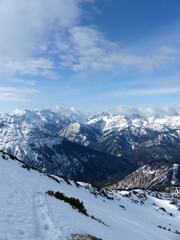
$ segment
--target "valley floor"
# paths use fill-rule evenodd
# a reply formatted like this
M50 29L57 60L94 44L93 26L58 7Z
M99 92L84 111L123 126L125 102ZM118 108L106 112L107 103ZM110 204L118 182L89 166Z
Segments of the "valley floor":
M150 240L154 239L161 240L176 240L180 239L179 231L180 233L180 201L162 194L156 194L151 192L138 190L130 193L114 191L108 194L108 199L104 193L100 193L89 185L83 183L78 187L72 180L70 184L56 176L60 183L47 176L34 170L28 170L21 167L22 163L10 159L6 160L0 158L0 240L55 240L92 239L115 240ZM101 220L104 224L84 215L71 207L69 204L50 196L44 193L49 190L63 192L66 196L80 199L83 203L89 215ZM97 237L95 238L88 238L88 235Z

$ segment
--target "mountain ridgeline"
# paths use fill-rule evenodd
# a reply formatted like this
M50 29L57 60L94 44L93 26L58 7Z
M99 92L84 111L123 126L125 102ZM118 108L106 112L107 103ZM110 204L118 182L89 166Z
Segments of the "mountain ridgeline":
M26 110L24 111L17 111L11 114L0 114L0 149L21 159L30 165L47 172L56 174L96 184L118 176L120 180L129 173L143 167L149 169L155 165L152 163L158 163L157 169L161 170L164 166L163 161L167 164L171 163L175 159L180 159L180 116L168 117L151 117L136 115L131 116L113 115L106 113L102 113L90 116L86 116L69 111L37 110L30 111Z

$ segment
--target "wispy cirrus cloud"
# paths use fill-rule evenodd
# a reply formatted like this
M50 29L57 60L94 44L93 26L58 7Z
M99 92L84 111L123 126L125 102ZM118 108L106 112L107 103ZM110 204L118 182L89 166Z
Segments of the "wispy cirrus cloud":
M10 81L16 83L23 84L31 86L34 86L36 84L36 80L30 80L19 78L11 78Z
M0 68L0 72L6 75L7 76L16 75L14 74L27 75L33 76L38 75L44 75L45 72L53 72L53 63L51 60L43 58L30 58L18 60L14 60L10 58L5 58L5 61L3 61L3 58L0 58L0 64L1 62Z
M1 93L0 97L0 101L7 102L30 102L33 100L26 98L21 97L23 96L17 96L16 94L12 93Z
M22 88L10 87L0 87L0 99L1 101L12 102L16 101L19 102L27 102L32 101L32 97L31 99L32 94L38 94L40 91L34 88L26 88L20 87Z
M163 46L157 49L152 53L148 55L143 55L133 54L124 49L121 48L118 43L106 40L102 33L96 28L92 26L76 26L69 29L64 36L60 35L56 40L56 45L60 52L59 57L62 66L71 68L75 71L87 70L88 69L96 70L107 69L111 69L118 66L124 68L134 67L142 71L150 71L159 68L161 68L176 61L180 59L180 49L172 47Z

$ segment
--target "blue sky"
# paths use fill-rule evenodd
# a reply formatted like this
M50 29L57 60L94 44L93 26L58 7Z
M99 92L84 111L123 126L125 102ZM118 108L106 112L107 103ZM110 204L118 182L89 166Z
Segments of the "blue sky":
M26 2L22 0L2 0L0 4L0 112L8 112L18 108L29 109L59 106L67 108L73 107L85 111L99 111L104 110L124 112L149 111L162 111L170 115L180 110L180 61L180 1L176 0L68 0L33 0Z

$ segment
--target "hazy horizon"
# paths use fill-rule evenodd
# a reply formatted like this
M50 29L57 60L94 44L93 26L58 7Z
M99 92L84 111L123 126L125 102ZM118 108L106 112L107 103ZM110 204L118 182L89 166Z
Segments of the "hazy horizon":
M82 111L73 107L67 108L66 108L59 106L47 106L43 108L17 108L11 111L0 111L0 114L23 114L27 111L42 111L47 110L55 112L59 112L67 114L74 114L83 116L87 117L92 115L97 114L107 113L111 115L133 116L138 115L150 117L149 116L157 117L161 117L180 116L180 111L179 111L175 108L167 107L161 108L157 107L151 108L145 108L139 107L135 108L135 107L119 105L118 107L109 109L103 109L95 111Z

